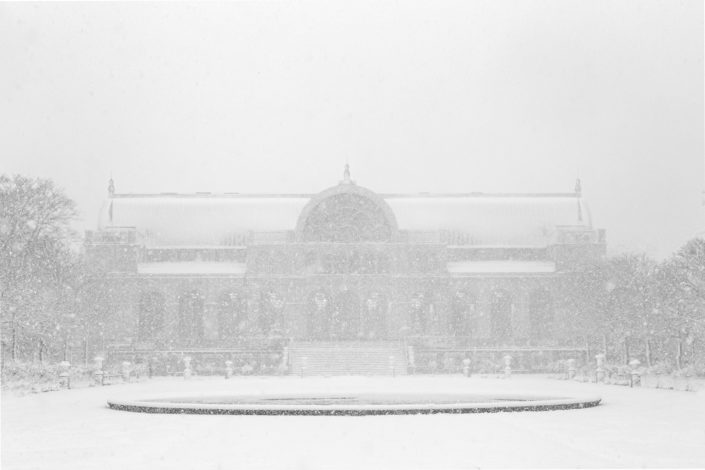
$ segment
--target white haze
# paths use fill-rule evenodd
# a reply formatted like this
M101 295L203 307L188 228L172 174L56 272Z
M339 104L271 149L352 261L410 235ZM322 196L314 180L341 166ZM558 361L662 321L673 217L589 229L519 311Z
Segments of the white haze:
M275 192L315 192L338 182L346 159L358 183L377 191L570 191L579 171L596 225L606 229L611 252L643 250L662 258L703 229L701 194L703 183L703 5L701 1L558 1L352 2L345 4L286 2L180 3L0 4L0 172L52 177L78 202L84 218L79 228L93 228L111 172L119 192L206 191Z

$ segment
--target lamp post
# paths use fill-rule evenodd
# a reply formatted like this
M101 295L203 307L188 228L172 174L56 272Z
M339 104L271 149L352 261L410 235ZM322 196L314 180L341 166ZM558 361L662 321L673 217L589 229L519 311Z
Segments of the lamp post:
M641 385L641 374L639 368L641 362L637 359L633 359L628 363L631 369L630 380L630 387L633 387L635 385Z
M598 354L595 356L596 362L596 381L600 383L604 381L605 372L604 367L605 354Z
M301 364L300 373L302 378L304 377L307 367L308 361L308 357L305 356L301 358Z
M512 356L508 354L504 356L504 372L505 378L509 378L511 375L512 370L511 366L512 360Z
M190 379L192 375L191 362L192 358L190 356L186 356L183 358L184 366L184 370L183 375L185 380L186 380Z
M572 380L573 379L575 378L576 372L576 360L573 358L569 359L568 359L567 363L568 369L568 379Z
M60 385L70 390L70 363L65 360L59 363L60 371L59 375L60 381Z
M121 365L122 367L121 371L122 373L122 377L125 382L129 382L130 378L130 374L131 372L130 367L131 363L128 361L123 361Z
M103 366L104 358L101 356L96 356L94 359L95 366L94 375L95 385L104 385L104 379L103 381L104 375Z
M75 328L75 324L76 314L72 312L62 315L64 322L63 320L64 328L64 336L63 361L71 361L71 356L70 351L71 345L72 335Z

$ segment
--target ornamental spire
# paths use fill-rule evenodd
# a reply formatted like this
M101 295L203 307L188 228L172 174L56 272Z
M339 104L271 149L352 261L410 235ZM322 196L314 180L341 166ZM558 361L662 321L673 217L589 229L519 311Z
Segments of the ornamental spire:
M111 197L114 195L115 191L115 187L113 179L111 174L110 180L109 178L108 191L109 197Z
M583 221L583 214L580 200L577 200L577 213L578 221L581 222Z
M351 183L351 178L349 165L346 161L343 178L343 183L347 184Z
M346 162L344 169L343 178L344 179L340 181L340 184L355 184L355 183L352 179L351 181L350 167L348 163Z
M581 202L582 186L580 178L578 177L575 184L575 191L577 206L577 217L579 222L583 222L583 214Z

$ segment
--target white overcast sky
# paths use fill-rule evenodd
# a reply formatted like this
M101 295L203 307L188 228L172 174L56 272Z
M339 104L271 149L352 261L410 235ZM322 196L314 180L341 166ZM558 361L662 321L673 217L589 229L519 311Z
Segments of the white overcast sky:
M597 226L606 228L611 253L641 250L663 258L705 228L701 192L704 186L703 55L703 1L503 1L302 3L298 2L172 3L0 3L0 172L54 178L79 205L83 218L79 228L94 228L111 172L119 192L316 192L337 183L347 159L357 183L379 192L460 191L540 192L572 191L578 170Z

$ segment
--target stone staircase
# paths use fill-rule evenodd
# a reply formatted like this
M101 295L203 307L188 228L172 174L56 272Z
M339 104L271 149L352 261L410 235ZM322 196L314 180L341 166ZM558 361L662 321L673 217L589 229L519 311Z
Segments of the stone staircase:
M400 342L342 342L295 342L289 345L289 373L297 375L314 375L323 376L346 375L407 375L407 361L405 352Z

